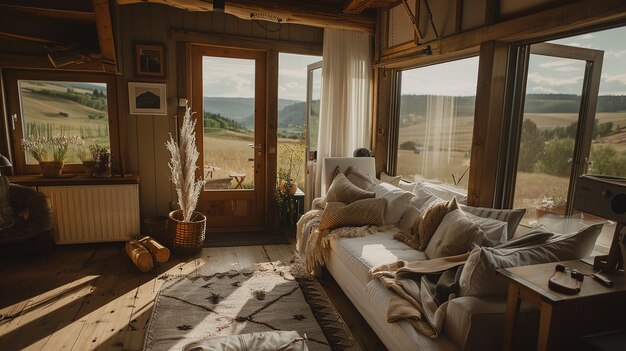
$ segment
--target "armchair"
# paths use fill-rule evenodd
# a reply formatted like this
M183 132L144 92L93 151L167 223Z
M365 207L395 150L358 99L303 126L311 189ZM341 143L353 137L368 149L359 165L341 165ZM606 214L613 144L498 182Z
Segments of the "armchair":
M14 211L18 217L14 226L4 230L0 230L0 244L4 247L14 243L23 243L30 242L34 244L38 244L49 250L52 249L54 243L52 238L53 218L53 214L51 205L48 199L45 195L30 188L15 184L9 184L9 198Z

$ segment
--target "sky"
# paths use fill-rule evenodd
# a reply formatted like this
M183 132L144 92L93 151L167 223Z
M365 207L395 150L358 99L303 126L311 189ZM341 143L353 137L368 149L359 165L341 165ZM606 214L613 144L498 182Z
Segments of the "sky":
M254 97L254 61L246 59L237 59L213 57L203 57L203 95L211 97ZM319 56L298 55L280 53L279 58L279 86L278 90L279 98L302 101L306 101L307 75L307 65L322 60Z
M430 66L404 71L402 78L402 94L417 94L471 96L475 95L478 66L478 56L448 63ZM551 41L551 43L600 50L604 50L604 56L601 79L600 90L600 95L626 95L626 39L626 27L623 27ZM554 93L581 94L584 64L580 61L543 56L533 55L530 60L527 93Z

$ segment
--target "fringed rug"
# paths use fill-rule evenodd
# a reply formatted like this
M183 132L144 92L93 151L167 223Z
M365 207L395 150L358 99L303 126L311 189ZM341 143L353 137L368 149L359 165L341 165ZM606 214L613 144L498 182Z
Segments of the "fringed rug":
M307 345L310 350L359 350L358 344L354 340L347 327L330 302L319 283L313 279L295 279L288 266L273 266L268 264L254 271L231 271L208 276L191 275L187 276L170 276L157 296L151 319L148 325L143 350L180 350L190 342L217 336L240 334L276 330L295 330L305 332L308 338Z

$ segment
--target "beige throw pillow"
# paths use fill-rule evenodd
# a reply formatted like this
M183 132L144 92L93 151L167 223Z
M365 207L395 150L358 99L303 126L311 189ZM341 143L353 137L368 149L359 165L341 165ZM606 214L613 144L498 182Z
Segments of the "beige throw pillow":
M419 250L424 251L427 247L433 235L446 214L451 211L459 208L455 198L447 202L441 201L432 202L430 206L423 212L421 220L418 227L420 245Z
M355 185L364 190L368 189L370 187L374 184L370 176L364 173L357 168L351 166L346 169L345 176Z
M376 197L384 198L387 202L385 216L385 224L397 224L408 206L409 202L414 195L390 184L382 182L379 184L374 185L367 190L372 191L376 194Z
M392 185L398 187L401 179L401 176L391 176L385 173L386 172L381 172L380 177L380 179L381 181Z
M358 200L348 205L338 202L328 202L320 219L318 228L321 230L330 230L342 227L351 227L369 225L375 225L379 226L383 224L383 219L386 203L385 199L377 198L366 199Z
M415 249L419 249L419 239L418 228L420 220L421 220L422 212L417 208L415 206L409 205L402 216L398 225L399 229L398 233L394 234L394 239L398 240L406 244Z
M478 226L471 221L463 211L459 209L455 209L445 215L432 237L425 251L425 253L429 259L459 255L470 251L473 244L482 242L485 236Z
M355 185L347 179L343 173L338 173L336 176L327 192L324 202L326 203L333 202L341 202L345 204L349 204L360 199L371 198L375 197L375 193L366 191Z

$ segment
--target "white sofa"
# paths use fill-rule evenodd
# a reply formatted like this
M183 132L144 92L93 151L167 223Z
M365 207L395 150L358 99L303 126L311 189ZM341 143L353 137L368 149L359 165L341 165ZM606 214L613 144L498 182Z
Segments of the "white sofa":
M389 350L501 350L506 310L506 295L490 297L463 296L450 300L446 313L442 334L433 340L418 332L407 322L388 323L386 318L388 302L393 293L380 282L370 276L369 270L375 266L400 260L415 261L427 259L425 254L393 238L393 232L379 232L355 238L342 238L331 240L330 253L325 265L328 271L377 335ZM358 168L365 173L375 175L374 158L333 158L325 160L323 188L324 192L330 183L331 175L338 166L343 172L350 166ZM539 313L523 303L521 317L517 324L519 333L524 335L523 339L531 346L536 338Z

